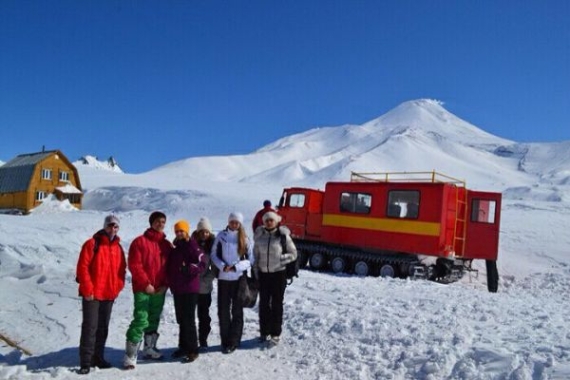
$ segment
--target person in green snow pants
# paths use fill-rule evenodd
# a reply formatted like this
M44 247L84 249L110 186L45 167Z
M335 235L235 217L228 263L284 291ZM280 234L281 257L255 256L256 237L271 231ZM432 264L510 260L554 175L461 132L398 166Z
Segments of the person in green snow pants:
M143 292L136 292L134 295L134 306L133 319L126 334L127 340L131 342L141 342L145 332L150 332L157 331L158 329L160 318L165 300L165 293L159 294L147 294Z
M166 275L166 263L173 246L167 239L163 231L166 223L166 215L159 211L154 211L149 218L150 227L140 236L134 239L129 248L128 261L128 268L131 272L134 297L134 306L133 319L126 334L126 351L123 363L125 369L134 369L137 362L138 351L142 341L144 343L143 354L145 359L161 359L162 355L156 346L159 322L165 299L165 293L168 287Z

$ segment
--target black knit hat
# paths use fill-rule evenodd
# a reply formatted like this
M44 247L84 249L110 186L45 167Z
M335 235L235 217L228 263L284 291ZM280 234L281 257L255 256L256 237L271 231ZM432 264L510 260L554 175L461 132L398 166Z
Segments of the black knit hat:
M152 226L152 225L156 219L161 218L162 218L166 219L166 215L162 212L160 211L156 211L150 214L149 221L150 225Z

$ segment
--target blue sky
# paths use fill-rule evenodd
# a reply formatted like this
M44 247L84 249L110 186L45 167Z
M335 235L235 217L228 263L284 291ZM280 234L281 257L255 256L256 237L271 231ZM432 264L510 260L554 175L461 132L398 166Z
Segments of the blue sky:
M288 1L126 1L49 1L4 0L0 2L0 160L5 161L20 153L59 148L73 161L88 153L103 158L113 155L127 172L142 172L179 159L196 156L245 154L284 136L318 127L364 122L377 117L405 101L420 98L433 98L443 101L447 110L495 135L519 141L538 142L570 140L570 1L362 1L358 0Z

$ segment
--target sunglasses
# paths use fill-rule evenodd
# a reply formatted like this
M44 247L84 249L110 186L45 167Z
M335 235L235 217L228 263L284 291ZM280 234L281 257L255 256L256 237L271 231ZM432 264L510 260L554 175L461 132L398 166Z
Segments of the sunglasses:
M176 229L175 234L185 233L187 231L181 230L177 230Z
M119 225L115 223L110 223L106 225L108 226L107 227L113 228L114 229L118 229L119 227Z

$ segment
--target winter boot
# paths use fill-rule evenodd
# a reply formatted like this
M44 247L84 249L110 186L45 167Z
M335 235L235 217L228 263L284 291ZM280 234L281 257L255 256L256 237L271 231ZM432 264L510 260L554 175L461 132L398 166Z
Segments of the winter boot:
M269 347L273 347L278 345L280 341L280 337L278 336L271 336L271 337L268 342L269 343Z
M141 342L135 343L127 341L126 344L126 352L124 357L123 364L125 369L134 369L136 365L137 361L138 352L141 344Z
M193 353L189 353L183 360L184 363L190 363L195 361L199 356L199 354L195 352L191 352Z
M143 352L145 360L146 359L159 360L163 358L162 354L156 347L156 343L159 336L160 335L156 332L150 333L145 334L144 339L144 348Z

